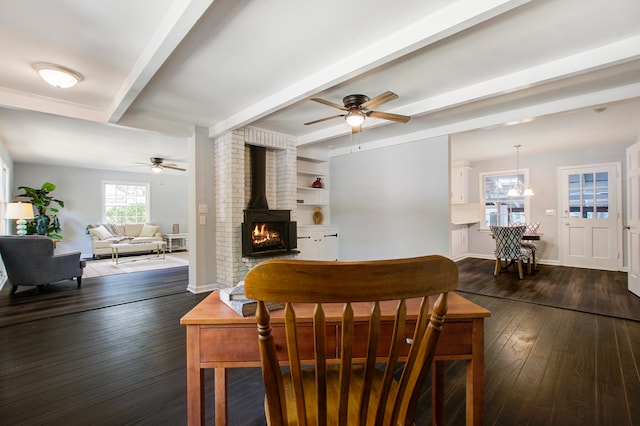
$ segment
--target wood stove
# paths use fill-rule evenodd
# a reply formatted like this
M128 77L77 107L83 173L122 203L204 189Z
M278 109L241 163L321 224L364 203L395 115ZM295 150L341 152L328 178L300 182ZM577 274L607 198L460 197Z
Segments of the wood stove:
M249 257L264 256L279 253L284 253L293 251L297 246L297 231L296 222L290 221L290 210L244 210L244 222L242 225L242 256Z
M266 197L266 148L257 146L250 146L252 178L252 193L247 208L244 212L244 221L242 225L242 257L259 257L294 252L297 247L297 223L290 220L290 210L275 210L269 209Z

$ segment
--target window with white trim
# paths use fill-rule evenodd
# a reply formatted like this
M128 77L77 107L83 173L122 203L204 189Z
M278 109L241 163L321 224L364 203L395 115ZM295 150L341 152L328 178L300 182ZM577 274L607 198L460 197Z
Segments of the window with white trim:
M480 226L481 229L487 229L491 226L507 226L513 223L520 223L525 224L529 222L529 197L522 195L524 188L528 187L528 170L520 170L518 174L514 171L483 173L480 174L480 190L484 207L484 216ZM520 195L509 195L509 189L516 189Z
M120 224L129 223L145 223L150 222L150 201L149 197L150 191L150 185L145 183L103 182L103 222L108 223Z

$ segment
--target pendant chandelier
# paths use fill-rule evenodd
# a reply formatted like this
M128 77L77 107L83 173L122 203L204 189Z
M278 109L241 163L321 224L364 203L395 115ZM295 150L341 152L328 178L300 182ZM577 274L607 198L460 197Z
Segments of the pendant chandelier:
M519 178L519 148L523 145L513 145L516 149L516 184L510 188L507 194L510 197L529 196L533 196L534 194L533 190L528 186L522 193Z

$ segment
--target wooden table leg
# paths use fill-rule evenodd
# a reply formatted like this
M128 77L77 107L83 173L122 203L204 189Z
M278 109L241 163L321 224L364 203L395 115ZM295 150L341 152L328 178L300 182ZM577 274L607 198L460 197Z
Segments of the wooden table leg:
M434 361L432 365L432 424L439 426L445 424L444 397L445 361Z
M215 400L215 424L218 426L225 426L227 423L227 387L226 383L227 373L225 368L214 368Z
M188 424L191 426L199 426L205 424L204 400L204 370L200 369L199 360L200 351L199 328L197 325L189 325L186 327L187 355L187 404Z
M475 425L483 425L484 419L484 400L483 396L484 384L484 319L473 319L472 358L467 362L466 373L466 423L468 426Z

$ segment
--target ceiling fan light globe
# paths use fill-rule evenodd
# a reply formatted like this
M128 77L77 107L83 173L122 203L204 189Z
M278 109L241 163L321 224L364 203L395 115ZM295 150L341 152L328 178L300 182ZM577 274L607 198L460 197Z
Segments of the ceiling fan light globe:
M152 172L157 173L163 172L162 171L162 167L160 165L156 164L155 164L151 166L151 168Z
M351 111L346 115L345 119L348 124L352 127L356 127L361 126L365 119L365 117L362 113L358 112Z

